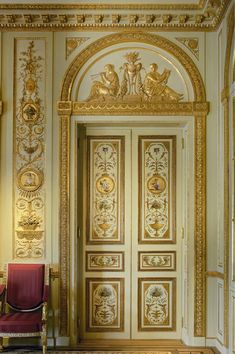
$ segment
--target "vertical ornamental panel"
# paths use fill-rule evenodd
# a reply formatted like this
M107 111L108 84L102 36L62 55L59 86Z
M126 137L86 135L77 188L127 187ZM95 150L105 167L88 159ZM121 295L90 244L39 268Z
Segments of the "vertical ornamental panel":
M123 194L124 186L124 165L123 161L124 151L124 142L122 137L88 137L88 174L89 178L88 185L88 214L87 218L88 222L87 229L87 243L123 243L123 234L124 198Z
M14 257L20 259L29 258L41 259L45 257L45 142L46 128L45 107L46 87L45 83L46 79L46 40L42 38L38 39L15 39L15 45L14 68L15 72L14 85L14 173L15 177L14 194Z
M139 243L162 243L175 242L175 187L176 181L175 176L176 146L175 148L176 138L173 136L167 136L163 137L157 136L147 136L143 137L139 136L139 165L140 175L139 182Z

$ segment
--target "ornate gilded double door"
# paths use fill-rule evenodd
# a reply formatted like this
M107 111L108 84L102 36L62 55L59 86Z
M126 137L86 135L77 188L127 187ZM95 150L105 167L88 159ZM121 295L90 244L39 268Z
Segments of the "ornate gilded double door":
M79 247L79 257L80 261L78 298L81 336L82 339L140 339L181 338L181 259L180 255L182 219L182 178L181 174L182 164L181 133L180 129L146 128L107 128L95 127L86 129L86 147L84 151L84 181L83 230Z

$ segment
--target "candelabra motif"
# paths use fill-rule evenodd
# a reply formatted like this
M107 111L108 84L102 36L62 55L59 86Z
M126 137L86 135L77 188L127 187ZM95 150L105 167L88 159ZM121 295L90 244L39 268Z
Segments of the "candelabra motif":
M15 206L15 258L43 258L44 254L44 223L45 205L44 201L45 197L44 177L45 161L45 117L44 104L45 99L42 94L45 90L44 84L45 78L44 65L45 61L43 57L37 54L41 49L43 45L45 51L45 44L44 40L33 41L23 40L16 40L16 57L15 66L17 74L15 85L15 99L16 105L15 109L16 115L14 124L15 126L15 173L16 177L15 194L16 205Z

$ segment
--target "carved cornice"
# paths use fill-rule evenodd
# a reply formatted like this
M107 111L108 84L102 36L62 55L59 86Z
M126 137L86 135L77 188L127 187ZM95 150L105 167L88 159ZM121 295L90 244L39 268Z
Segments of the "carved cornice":
M129 28L134 29L158 30L209 31L216 30L220 24L227 7L231 0L200 0L198 4L132 4L67 4L59 4L55 5L49 4L4 4L0 5L1 12L0 19L0 30L34 30L52 30L56 31L67 30L105 30L109 29L116 30Z
M24 9L39 10L85 10L104 9L108 10L113 9L138 10L144 10L175 9L179 10L182 9L188 9L192 10L196 9L200 9L205 8L206 0L199 0L198 4L193 3L189 4L185 3L169 4L158 3L160 4L147 3L139 4L138 3L134 4L129 3L125 4L121 4L115 3L111 4L107 3L99 4L84 3L76 4L72 3L68 4L11 4L0 4L0 10L7 10L11 9L20 10Z

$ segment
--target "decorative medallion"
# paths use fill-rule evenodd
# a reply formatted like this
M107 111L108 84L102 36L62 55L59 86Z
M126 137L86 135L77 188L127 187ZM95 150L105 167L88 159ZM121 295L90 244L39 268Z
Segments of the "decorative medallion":
M147 137L139 137L139 164L140 168L139 187L139 242L144 243L175 242L175 174L176 138L173 136L158 137L158 136Z
M90 252L86 252L86 271L123 271L124 269L124 252L92 252L88 251Z
M175 331L176 311L176 278L139 278L138 283L139 287L138 290L139 308L138 315L139 331Z
M22 196L29 196L37 195L37 192L42 185L43 183L43 173L38 170L34 170L36 169L28 168L30 169L25 169L20 172L17 179L18 181L18 187L21 191Z
M87 239L88 243L118 243L123 242L123 227L124 203L123 199L124 179L124 164L123 159L124 145L124 141L123 137L114 137L105 136L101 137L88 137L88 174L89 178L88 193L88 232Z
M87 318L87 331L92 332L96 332L123 331L124 329L124 279L120 278L108 278L104 279L100 278L87 278L86 281L86 296L87 310L86 314Z
M27 103L23 106L22 111L22 116L26 124L27 123L34 123L38 118L38 105L31 103ZM26 88L27 92L30 92L27 90ZM33 91L32 92L33 94Z
M68 58L74 51L76 49L80 46L85 42L91 38L89 37L69 37L67 38L66 39L66 59L68 59Z
M15 39L15 70L16 74L15 83L15 119L14 124L15 174L16 178L15 191L15 219L14 258L44 258L45 226L45 188L44 183L45 155L45 98L46 94L45 79L46 79L45 66L46 43L44 39L33 40L23 39Z
M139 252L138 251L139 259L138 267L140 271L175 271L176 269L176 252L174 251L156 251L152 252L143 251Z
M108 175L107 174L103 174L96 182L96 187L98 191L102 194L108 194L112 192L114 190L115 184L114 180Z
M183 44L186 48L188 48L193 55L199 60L199 43L198 38L192 37L194 38L189 38L177 37L176 40Z
M147 182L147 189L148 189L150 193L156 194L160 194L165 191L166 185L166 181L160 176L156 174L157 175L153 175Z

